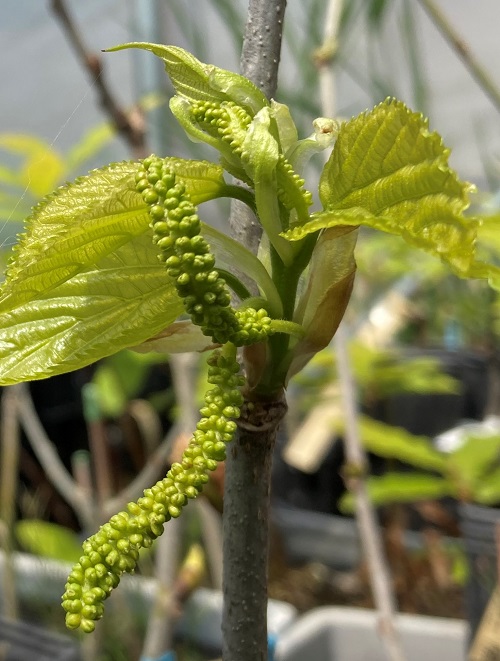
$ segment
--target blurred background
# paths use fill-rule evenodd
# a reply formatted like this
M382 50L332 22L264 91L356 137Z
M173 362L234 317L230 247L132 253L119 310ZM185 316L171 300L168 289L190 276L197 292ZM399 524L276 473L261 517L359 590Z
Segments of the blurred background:
M369 484L384 529L399 607L406 612L466 618L476 627L496 579L493 513L500 502L498 296L483 283L461 281L432 259L407 248L396 239L366 231L359 240L357 283L346 321L352 341L349 348L361 413L361 435L373 469ZM72 0L18 0L2 7L0 34L0 263L3 267L32 205L59 185L111 161L144 157L149 153L211 159L210 149L189 142L171 116L167 102L172 92L159 59L134 50L107 54L100 50L131 40L184 46L203 61L237 71L246 11L244 0ZM67 563L78 558L79 542L98 524L160 476L179 455L193 426L204 385L204 359L198 356L162 357L124 352L86 370L2 392L1 569L3 615L53 631L62 629L58 603ZM500 8L495 0L472 3L466 0L352 0L344 5L332 56L336 115L345 120L393 95L427 116L451 151L450 165L478 187L471 210L486 217L479 243L481 254L497 261L500 248L487 230L500 218L500 43L497 36ZM343 478L343 420L338 401L336 359L328 349L289 388L290 412L278 442L274 468L273 544L270 594L281 604L292 604L292 612L277 605L276 630L297 614L327 604L372 605L372 599ZM146 617L159 583L174 595L159 616L181 624L163 634L162 648L175 644L179 659L215 659L220 643L211 621L201 625L203 611L218 617L221 564L220 529L223 468L214 475L206 500L186 514L186 522L172 527L162 554L145 554L139 579L121 600L115 598L114 616L79 654L101 660L159 658L153 618ZM327 0L288 1L277 99L289 105L302 137L312 133L312 120L321 115L318 76ZM228 205L211 203L203 210L205 220L226 229ZM486 516L478 545L466 541L467 521ZM54 650L73 649L66 639L56 639ZM0 640L11 640L8 626L0 630ZM320 162L309 174L311 183L319 176ZM486 514L471 511L470 505L486 506ZM26 631L24 639L42 634Z

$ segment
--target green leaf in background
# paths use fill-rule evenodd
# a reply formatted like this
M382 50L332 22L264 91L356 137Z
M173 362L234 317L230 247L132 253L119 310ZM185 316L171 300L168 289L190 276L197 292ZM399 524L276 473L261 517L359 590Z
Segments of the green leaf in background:
M104 416L117 417L124 413L130 400L137 398L147 379L152 365L159 362L160 358L151 354L145 355L125 350L112 355L100 362L92 378L91 382L95 389L99 412ZM208 338L204 337L206 343Z
M0 310L0 384L5 385L17 382L41 378L77 369L125 348L139 344L155 335L175 320L183 311L183 306L163 265L159 263L149 235L144 234L135 238L74 276L28 302L16 305L14 301L9 308Z
M62 526L52 523L35 519L25 519L15 524L14 533L17 540L21 547L27 552L42 557L69 563L75 563L81 555L81 543L78 538L77 534Z
M442 477L419 473L394 473L388 472L382 476L369 478L366 482L369 498L374 505L378 507L395 503L412 503L424 500L432 500L455 494L453 488L448 480ZM342 513L353 513L355 509L355 503L353 494L347 492L341 499L339 506Z
M34 136L21 134L0 134L0 149L23 157L23 162L18 177L8 183L20 186L28 191L36 198L42 197L52 191L61 179L65 166L63 158L45 142Z
M396 459L417 468L435 471L445 475L447 458L435 449L427 437L413 435L401 428L391 426L363 416L360 420L360 434L362 443L367 450L379 456Z
M483 482L490 472L498 465L500 457L500 434L490 436L471 436L458 448L450 454L448 459L449 465L448 469L450 476L457 484L457 488L461 497L467 500L476 499L475 495L476 489L480 490Z
M443 145L440 135L428 131L428 123L420 114L411 112L402 102L390 99L342 125L332 153L321 175L319 190L324 211L314 215L311 221L284 235L291 240L301 239L305 234L336 225L364 225L387 232L399 235L411 244L442 258L458 275L469 276L474 262L477 221L463 217L463 212L468 206L468 195L473 187L460 181L448 164L449 150Z
M500 500L500 467L497 466L488 472L474 487L473 501L485 505L498 507ZM498 463L498 454L495 461Z

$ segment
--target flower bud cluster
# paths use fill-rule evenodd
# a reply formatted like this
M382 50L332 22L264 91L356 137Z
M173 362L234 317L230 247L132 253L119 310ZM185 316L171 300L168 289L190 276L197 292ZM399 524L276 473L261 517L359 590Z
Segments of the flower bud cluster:
M238 419L242 402L241 388L244 379L239 375L239 365L236 359L236 349L234 345L227 345L220 351L215 351L209 358L208 380L214 387L206 393L204 405L200 412L202 416L180 462L172 465L165 478L143 492L143 496L136 502L129 503L126 510L115 515L83 544L83 554L70 573L61 603L66 613L66 626L72 629L80 628L86 633L94 630L96 621L102 617L104 610L104 601L118 584L123 573L134 571L138 561L140 549L150 547L156 537L162 534L164 523L179 516L189 499L196 498L208 479L208 471L214 470L219 462L225 458L226 444L231 441L236 430L236 424L232 418Z
M218 103L203 101L199 101L192 104L191 109L193 117L203 130L213 137L221 138L230 148L232 154L238 156L244 161L246 156L242 148L242 144L246 133L252 121L252 117L240 106L230 101L225 101Z
M243 149L243 142L252 120L251 116L242 108L233 102L227 102L217 103L205 101L199 101L191 105L191 111L195 120L203 130L213 137L221 138L230 148L231 155L239 158L244 163L249 156ZM307 209L313 202L312 193L304 188L304 179L294 171L292 165L281 152L276 167L276 172L278 188L277 193L279 199L287 209L291 210L299 205Z

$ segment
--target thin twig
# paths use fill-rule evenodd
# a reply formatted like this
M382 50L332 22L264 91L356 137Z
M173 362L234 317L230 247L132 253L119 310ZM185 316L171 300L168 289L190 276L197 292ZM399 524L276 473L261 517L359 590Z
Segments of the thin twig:
M173 443L178 437L181 432L181 425L177 423L170 428L165 437L154 453L131 483L112 498L105 503L103 509L103 516L106 520L114 513L124 508L129 501L136 500L145 488L154 482L165 468L167 460L171 452Z
M111 469L109 457L108 441L100 408L98 391L94 383L90 382L83 386L81 393L83 405L83 412L87 427L87 432L95 482L96 500L97 505L96 518L98 521L103 511L104 504L108 501L112 494L112 488Z
M98 92L100 105L109 118L119 134L130 148L137 159L146 156L145 128L142 112L139 107L135 108L129 114L123 110L115 99L104 78L103 65L100 57L94 53L89 52L77 27L63 0L52 0L52 11L61 24L71 45L76 53L79 60L89 75L92 83Z
M363 549L369 569L372 590L376 607L380 615L380 623L379 632L389 658L393 661L404 661L404 655L394 621L396 610L390 575L385 557L381 536L372 505L363 479L367 464L366 456L360 438L355 386L349 359L345 326L341 324L334 338L340 393L345 420L344 440L346 460L350 476L346 481L347 487L353 492L356 506L356 519ZM329 53L329 57L315 58L319 71L322 112L324 116L334 118L336 111L335 76L332 64L332 58L337 45L337 38L342 8L342 0L330 0L325 18L324 39L323 44L317 53Z
M16 619L18 614L18 606L16 589L15 574L12 558L13 543L12 545L13 526L15 521L17 484L19 477L18 471L20 447L18 411L18 396L19 386L12 386L3 390L1 406L1 417L0 438L1 442L0 465L1 476L0 491L0 541L5 553L5 564L3 580L3 611L5 616L11 619Z
M168 535L163 535L158 544L155 561L156 592L152 610L150 614L142 653L142 657L152 659L158 658L168 650L172 648L173 636L173 621L171 616L174 603L174 585L180 558L183 520L174 520L169 523ZM175 398L178 411L178 424L181 435L188 437L195 425L198 417L196 399L193 395L194 372L194 356L190 354L180 354L170 357L170 366L175 394Z
M250 0L248 8L247 21L240 64L241 73L259 87L268 98L272 98L276 94L279 63L280 59L283 24L286 6L286 0ZM232 236L241 244L256 254L258 249L262 232L262 227L247 206L237 200L233 200L229 222Z
M444 37L461 59L473 77L492 102L496 109L500 112L500 90L494 82L488 71L477 59L464 40L451 24L446 16L436 4L433 0L419 0L420 3Z
M86 493L80 488L62 463L55 448L45 432L34 407L28 388L25 384L20 384L18 392L18 404L21 424L34 451L49 480L57 490L73 508L84 527L92 525L93 517L91 503L88 502Z

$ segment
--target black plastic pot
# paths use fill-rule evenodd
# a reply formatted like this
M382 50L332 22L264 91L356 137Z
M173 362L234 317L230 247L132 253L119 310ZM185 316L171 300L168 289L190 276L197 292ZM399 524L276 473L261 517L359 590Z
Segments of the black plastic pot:
M465 592L466 600L466 611L470 626L470 639L473 640L490 597L498 581L497 568L497 551L495 539L495 527L500 524L500 509L468 504L464 504L460 507L461 529L469 566L469 574Z
M11 621L0 617L0 658L5 661L81 661L79 649L72 640L61 635L51 633L30 624Z
M367 412L374 417L388 424L403 428L413 434L432 437L454 427L464 419L479 420L483 418L488 396L488 365L484 356L471 351L450 351L442 349L413 349L404 351L400 359L403 363L407 360L418 358L431 358L437 361L442 372L456 379L459 386L458 392L453 394L437 394L401 393L393 395L379 402L375 410Z

